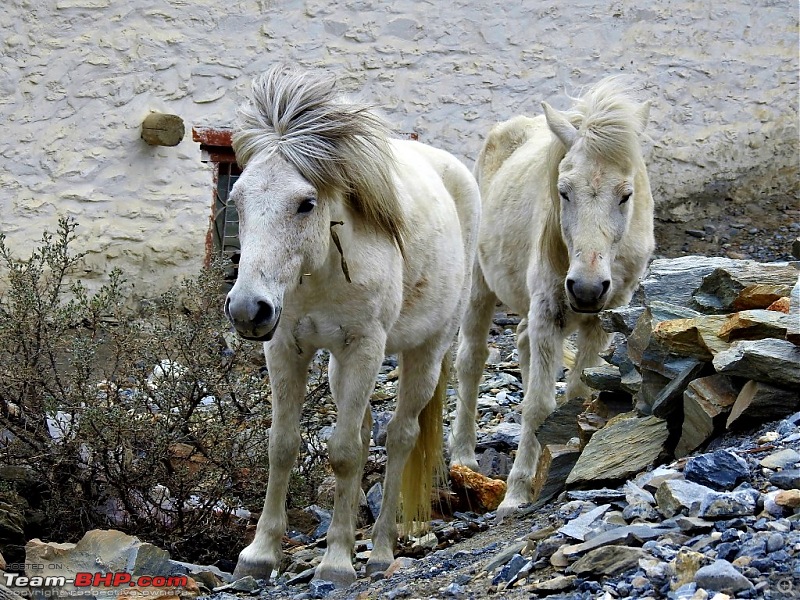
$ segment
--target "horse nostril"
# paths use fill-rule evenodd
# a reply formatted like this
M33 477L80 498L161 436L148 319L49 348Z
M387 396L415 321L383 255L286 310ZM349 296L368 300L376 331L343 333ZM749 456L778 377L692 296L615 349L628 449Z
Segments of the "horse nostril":
M575 294L574 287L576 282L572 279L567 279L566 282L566 286L569 293L574 296Z
M257 303L257 309L254 317L253 322L258 324L268 322L273 315L273 308L271 304L267 301L259 300Z
M226 296L225 302L224 305L224 313L226 317L230 320L231 319L230 304L231 303L230 296Z
M611 282L610 280L604 280L601 285L602 285L602 290L600 296L601 297L603 297L607 292L610 286Z

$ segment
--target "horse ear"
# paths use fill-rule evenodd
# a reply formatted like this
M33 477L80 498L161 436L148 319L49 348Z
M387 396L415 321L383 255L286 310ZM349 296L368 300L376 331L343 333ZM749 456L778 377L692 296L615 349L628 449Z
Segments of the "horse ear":
M651 101L647 100L638 108L636 112L636 116L639 122L639 131L641 132L645 130L649 121L649 116L651 105Z
M552 132L556 135L567 148L571 147L577 136L577 130L562 113L552 108L548 103L543 101L542 105L547 123Z

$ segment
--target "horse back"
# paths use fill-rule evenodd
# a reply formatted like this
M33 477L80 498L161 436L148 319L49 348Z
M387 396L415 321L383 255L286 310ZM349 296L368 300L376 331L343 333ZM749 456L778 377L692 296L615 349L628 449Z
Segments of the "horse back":
M504 163L513 153L536 135L541 126L540 120L521 115L495 125L490 131L479 154L474 170L475 177L482 189L490 185L493 178Z

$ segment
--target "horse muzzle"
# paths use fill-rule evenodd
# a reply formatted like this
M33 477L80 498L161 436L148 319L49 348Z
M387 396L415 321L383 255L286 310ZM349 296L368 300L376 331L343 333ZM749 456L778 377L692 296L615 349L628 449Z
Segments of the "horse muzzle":
M224 311L226 316L242 338L253 341L268 341L272 339L280 321L281 307L273 305L268 299L244 295L235 295L232 290L227 296Z
M566 278L565 286L570 307L574 312L588 314L595 314L603 310L609 297L608 293L611 286L611 279L594 280Z

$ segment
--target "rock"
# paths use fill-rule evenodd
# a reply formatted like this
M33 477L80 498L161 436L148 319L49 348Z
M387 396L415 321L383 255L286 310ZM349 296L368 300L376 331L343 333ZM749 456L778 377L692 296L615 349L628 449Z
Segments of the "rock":
M542 505L553 499L563 491L568 477L578 460L581 453L580 449L573 446L560 444L549 444L543 446L533 483L533 497L538 505Z
M378 518L382 504L382 484L380 481L371 486L366 495L368 509L374 520Z
M726 374L788 387L795 387L800 386L800 347L784 340L767 339L748 341L740 341L736 343L729 349L716 355L713 361L716 371Z
M783 339L786 334L787 328L791 320L789 315L774 310L753 310L741 311L728 316L716 334L720 339L726 342L732 342L738 340L753 340L768 337Z
M372 438L376 446L385 446L387 438L387 426L393 415L393 411L381 411L373 414Z
M518 553L513 555L510 559L499 571L492 580L492 584L496 585L501 582L508 582L515 578L516 574L524 567L528 561Z
M652 261L634 297L639 302L647 305L655 301L662 301L685 307L692 307L694 303L692 294L701 284L704 277L709 274L717 268L734 266L744 262L721 257L684 256L670 259L657 259Z
M332 512L317 505L312 505L303 510L314 519L318 524L313 533L311 534L314 539L320 539L326 536L329 527L332 519Z
M504 481L487 477L462 465L453 465L450 469L450 477L454 491L465 498L468 503L477 509L485 511L492 511L497 508L505 495L506 485Z
M493 429L489 431L489 439L482 444L487 447L491 447L497 449L516 449L519 445L521 434L521 424L510 422L501 422Z
M651 413L655 416L661 418L668 418L680 405L680 400L688 386L706 370L706 363L696 359L690 359L688 363L667 385L662 388L652 401L651 408Z
M484 566L483 570L489 573L493 572L498 568L506 564L513 557L523 551L523 549L527 546L527 542L523 541L517 541L508 546L498 553Z
M686 456L710 438L715 432L723 429L727 415L737 398L738 388L731 378L718 374L696 379L689 384L683 395L683 421L680 438L675 450L675 456L680 457Z
M759 464L763 467L774 470L788 468L793 468L800 460L800 453L790 448L786 448L778 452L769 455L763 458Z
M535 582L528 587L526 590L538 595L549 596L558 592L562 592L570 589L574 587L577 575L557 575L544 580Z
M790 490L781 490L776 493L774 499L775 503L779 506L792 509L797 509L800 505L800 490L796 489L792 489Z
M595 413L589 412L585 412L577 416L577 423L579 431L580 448L585 448L588 444L592 436L604 427L608 421L606 419Z
M655 330L660 323L680 319L691 318L700 314L697 312L667 303L655 302L651 305L647 305L628 338L627 344L629 357L636 366L641 365L645 351L651 343Z
M800 408L800 395L796 392L762 382L752 380L747 382L739 393L727 418L726 427L730 429L737 429L750 428L758 424L782 418L791 414Z
M666 422L655 417L639 417L634 413L625 413L610 420L605 428L595 434L590 440L567 479L567 485L583 484L591 482L626 479L653 464L662 453L668 437Z
M623 391L621 383L621 375L619 367L609 364L587 368L581 373L581 381L591 388L598 390Z
M762 309L781 297L789 295L791 289L797 278L797 270L789 263L758 263L752 260L720 266L704 277L701 284L693 294L694 301L703 311L724 312L752 309Z
M800 274L790 294L790 302L789 313L792 317L789 322L786 335L786 340L796 345L800 345L800 318L797 317L800 315Z
M573 573L579 576L593 575L602 576L614 576L637 567L641 559L652 557L649 553L641 548L622 546L604 546L591 551L579 559L568 568L566 572Z
M626 306L605 310L599 314L601 323L604 330L609 333L619 332L627 336L631 334L638 320L645 309L641 306Z
M671 320L658 323L653 329L653 335L670 353L694 358L704 361L710 361L713 356L729 347L727 341L720 338L717 332L730 321L729 317L721 315L704 315L697 317Z
M688 460L684 468L684 475L686 479L716 490L730 490L740 483L749 479L750 474L747 462L737 455L727 450L719 450L714 452L692 457Z
M709 561L704 554L693 551L687 548L681 548L671 562L670 565L674 574L670 586L673 591L688 583L693 582L697 571Z
M498 451L493 448L489 447L480 456L478 462L479 472L488 477L496 478L499 476L507 476L510 471L513 462L509 455L503 452Z
M694 580L698 587L713 591L736 594L738 592L755 589L753 584L730 563L726 560L716 560L712 564L699 568L695 575Z
M579 556L598 548L618 544L629 544L635 542L643 543L649 540L656 539L666 534L676 531L677 527L660 527L641 524L616 527L602 532L581 543L562 547L561 552L567 559Z
M773 485L785 490L795 489L800 488L800 469L786 469L773 473L769 478L769 482Z
M783 297L773 302L773 303L768 306L766 310L774 311L779 312L786 314L790 313L790 297Z
M703 518L728 518L740 516L747 516L755 514L759 493L753 489L744 489L727 492L713 492L706 494L701 503L698 515Z
M324 598L330 594L336 589L336 585L330 581L315 579L310 582L310 591L312 598Z
M416 564L419 560L409 557L397 557L387 569L384 574L385 578L390 578L396 573L406 570L408 570Z
M591 532L596 521L601 518L611 507L611 504L604 504L588 511L559 528L558 532L569 537L582 541L585 541L587 535Z
M549 444L561 445L566 444L574 437L578 436L579 432L576 422L577 418L584 410L583 399L576 397L561 401L556 408L543 422L536 431L536 435L539 442L543 447Z
M635 479L635 484L647 490L657 491L658 487L665 481L672 480L684 480L683 473L671 467L659 466L650 471L644 473Z
M125 572L135 577L141 575L170 575L173 569L168 552L150 544L142 542L136 538L115 530L90 530L75 544L45 543L37 539L30 540L26 545L25 565L44 565L49 576L72 578L76 572L97 572L97 565L102 564L105 572ZM106 588L76 588L71 584L51 589L51 595L68 597L73 596L96 597L104 592ZM41 574L25 570L27 575Z
M663 481L658 487L655 496L660 512L669 518L681 513L691 516L698 516L702 505L706 496L715 492L708 487L689 481L677 479Z

